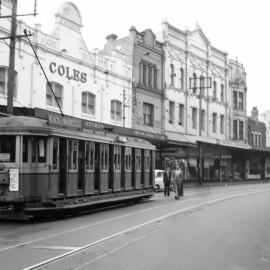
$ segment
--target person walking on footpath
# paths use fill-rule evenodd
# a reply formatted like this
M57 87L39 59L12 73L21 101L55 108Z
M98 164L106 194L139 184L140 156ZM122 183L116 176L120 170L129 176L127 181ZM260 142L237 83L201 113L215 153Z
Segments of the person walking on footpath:
M163 178L164 186L164 196L170 196L171 179L171 171L169 167L170 166L168 166L165 171L164 174Z
M175 189L175 199L179 199L180 198L178 197L183 195L182 186L183 188L182 182L183 184L183 172L178 163L177 161L176 165L176 169L173 171L172 176L173 181Z

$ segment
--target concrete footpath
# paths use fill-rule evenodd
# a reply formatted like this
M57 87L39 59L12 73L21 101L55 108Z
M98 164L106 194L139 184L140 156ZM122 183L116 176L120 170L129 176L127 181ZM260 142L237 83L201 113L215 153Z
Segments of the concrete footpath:
M270 183L270 179L265 179L263 180L253 180L239 181L229 182L224 181L220 182L203 182L201 185L197 182L192 182L184 181L184 188L206 187L213 186L218 186L231 185L235 185L252 184L269 183Z

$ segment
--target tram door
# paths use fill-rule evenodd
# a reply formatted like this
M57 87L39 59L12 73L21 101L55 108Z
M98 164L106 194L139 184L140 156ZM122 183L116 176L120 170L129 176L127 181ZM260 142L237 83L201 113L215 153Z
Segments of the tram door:
M58 189L60 194L66 194L66 185L67 167L67 139L63 138L60 138L59 143L59 185Z
M84 193L85 179L85 146L85 142L83 141L79 141L79 146L78 163L78 186L77 184L78 195L82 195Z

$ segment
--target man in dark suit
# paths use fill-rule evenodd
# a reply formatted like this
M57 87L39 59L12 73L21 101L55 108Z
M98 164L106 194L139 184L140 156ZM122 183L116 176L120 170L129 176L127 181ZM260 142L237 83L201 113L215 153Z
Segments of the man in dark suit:
M170 192L171 180L171 171L169 167L167 167L164 173L163 179L164 183L164 196L170 196Z

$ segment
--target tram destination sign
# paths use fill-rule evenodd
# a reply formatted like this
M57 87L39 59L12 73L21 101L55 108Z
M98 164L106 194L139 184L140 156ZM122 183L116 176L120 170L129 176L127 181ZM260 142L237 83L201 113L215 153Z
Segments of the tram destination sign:
M75 118L66 116L62 117L61 115L48 114L48 124L50 125L57 126L65 128L80 130L81 129L100 130L104 130L105 126L103 123L102 123Z

